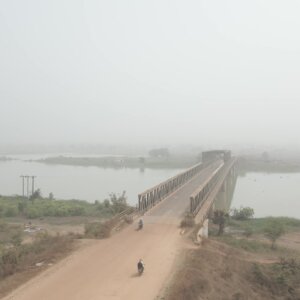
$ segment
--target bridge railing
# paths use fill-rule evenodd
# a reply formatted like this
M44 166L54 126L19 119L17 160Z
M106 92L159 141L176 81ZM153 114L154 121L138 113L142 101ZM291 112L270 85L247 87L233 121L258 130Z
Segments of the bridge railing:
M205 164L200 163L183 172L157 185L149 189L138 195L138 209L140 212L144 212L152 207L158 202L162 200L188 181L201 171L204 167L208 165L207 163Z
M236 161L235 157L227 163L221 166L214 171L207 179L190 197L190 213L195 217L198 213L208 197L210 197L212 190L213 190L217 187L223 186L222 185L228 174L231 169L236 162Z
M217 182L221 171L224 166L224 164L222 164L215 170L214 171L205 181L190 197L190 213L194 216L196 216L200 209L202 205L205 201L209 195L211 190L213 189Z

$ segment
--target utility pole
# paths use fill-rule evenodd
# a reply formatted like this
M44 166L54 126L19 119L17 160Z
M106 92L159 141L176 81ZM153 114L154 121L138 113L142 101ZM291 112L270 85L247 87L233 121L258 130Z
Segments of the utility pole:
M34 180L36 176L31 176L32 180L32 196L34 192Z
M29 198L29 176L27 175L25 176L27 180L27 198Z
M22 175L20 176L22 179L22 196L24 197L25 196L24 193L24 177L26 176Z
M22 196L25 197L25 177L26 179L26 195L28 199L33 194L35 190L34 189L34 183L35 179L37 176L22 175L20 176L22 179ZM30 177L32 181L31 191L31 195L30 192Z

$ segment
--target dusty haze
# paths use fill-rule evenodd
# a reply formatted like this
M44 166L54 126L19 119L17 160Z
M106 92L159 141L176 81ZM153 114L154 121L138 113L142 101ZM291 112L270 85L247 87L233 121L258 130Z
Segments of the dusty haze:
M300 79L300 4L299 0L281 1L277 0L231 1L104 1L52 0L45 1L1 0L0 5L0 92L1 109L0 128L1 143L118 143L137 144L182 143L247 144L287 146L299 145Z

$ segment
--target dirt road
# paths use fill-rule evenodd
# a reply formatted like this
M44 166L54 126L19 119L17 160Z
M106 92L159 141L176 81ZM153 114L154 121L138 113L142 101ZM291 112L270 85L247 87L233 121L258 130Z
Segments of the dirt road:
M92 245L80 250L67 259L63 261L53 268L48 270L19 289L5 299L40 300L64 300L71 299L76 300L109 299L149 299L153 300L158 293L164 282L168 277L176 254L178 250L179 234L179 230L175 224L149 224L141 231L135 231L135 227L131 226L123 231L106 240L97 241ZM143 258L145 263L145 272L141 277L137 276L136 267L136 263L139 258Z
M189 185L184 186L177 192L151 210L144 218L144 230L136 231L137 223L132 225L110 238L105 240L95 241L90 245L76 252L66 259L57 264L15 291L3 299L26 300L92 300L96 299L114 300L118 299L133 300L137 299L150 300L156 299L170 277L173 269L176 265L176 257L184 243L180 231L179 224L181 216L188 205L188 199L193 190L203 181L210 169L203 171L191 181ZM136 264L139 258L143 258L145 265L145 273L141 276L137 276Z

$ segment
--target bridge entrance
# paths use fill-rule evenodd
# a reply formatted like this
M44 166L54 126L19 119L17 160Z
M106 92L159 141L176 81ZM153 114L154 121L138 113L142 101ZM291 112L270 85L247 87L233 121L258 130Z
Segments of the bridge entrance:
M204 163L208 163L215 160L221 159L225 161L227 161L231 159L231 151L227 150L211 150L213 151L208 151L202 152L202 162Z

